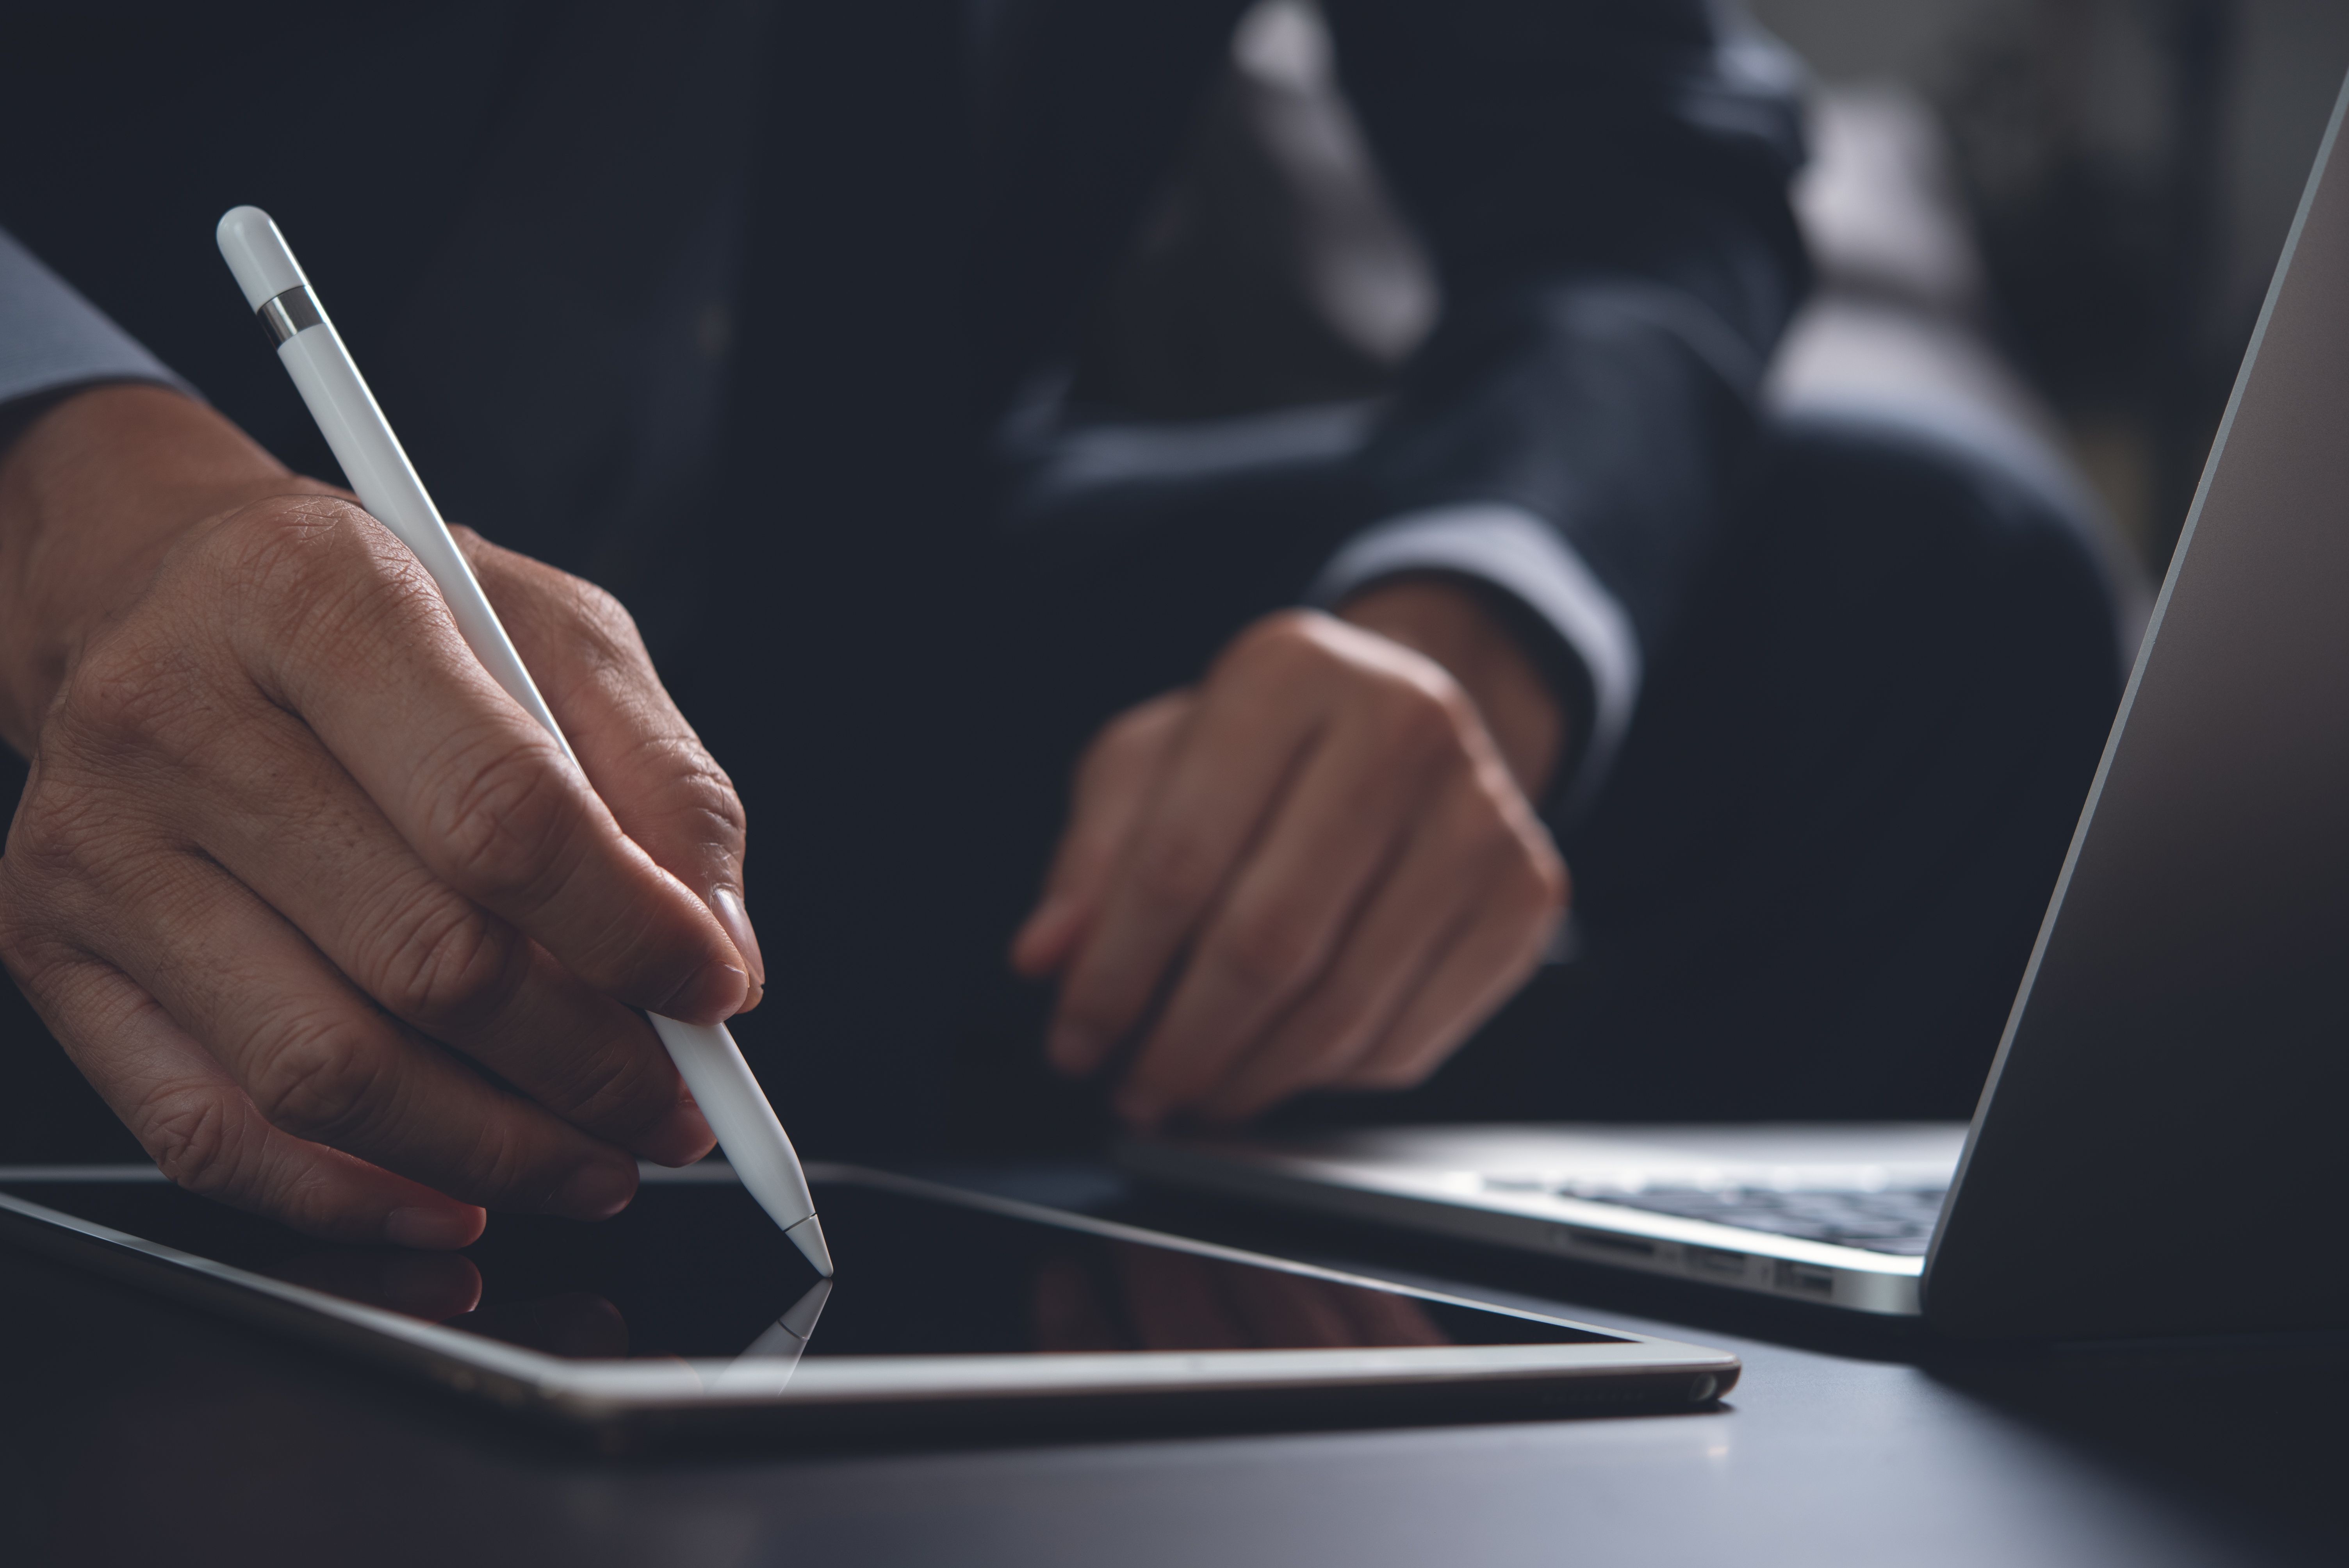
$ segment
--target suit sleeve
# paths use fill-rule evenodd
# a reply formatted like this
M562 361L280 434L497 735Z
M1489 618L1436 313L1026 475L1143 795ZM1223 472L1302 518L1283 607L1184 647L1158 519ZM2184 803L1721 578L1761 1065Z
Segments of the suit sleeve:
M126 380L156 382L187 391L192 390L160 361L18 243L4 230L0 230L0 444L5 444L11 412L45 396L90 383Z
M1702 0L1330 0L1341 77L1390 183L1430 248L1445 294L1445 311L1363 461L1379 522L1340 547L1309 593L1331 604L1383 576L1436 571L1483 584L1524 628L1568 707L1577 744L1550 804L1570 814L1598 789L1632 718L1644 671L1669 645L1725 522L1730 476L1752 431L1763 368L1808 278L1785 188L1801 161L1799 69L1777 45L1720 4Z

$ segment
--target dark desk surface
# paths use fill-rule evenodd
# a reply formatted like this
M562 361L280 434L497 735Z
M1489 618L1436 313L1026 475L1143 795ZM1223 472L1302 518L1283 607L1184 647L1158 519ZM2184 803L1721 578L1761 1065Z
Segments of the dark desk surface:
M1575 1315L1735 1349L1748 1369L1730 1405L1704 1414L1435 1429L1355 1430L945 1451L734 1454L613 1461L590 1459L471 1409L10 1252L0 1258L0 1561L21 1564L119 1563L745 1564L1267 1565L1709 1564L2226 1565L2349 1561L2349 1535L2333 1499L2349 1448L2339 1407L2349 1380L2349 1341L1985 1354L1636 1288L1496 1258L1319 1233L1287 1233L1293 1251L1368 1260L1392 1276L1478 1278L1485 1295L1526 1299L1541 1287ZM1030 1195L1108 1201L1100 1177L1032 1172L989 1181ZM1185 1228L1237 1240L1267 1239L1233 1217L1192 1212Z

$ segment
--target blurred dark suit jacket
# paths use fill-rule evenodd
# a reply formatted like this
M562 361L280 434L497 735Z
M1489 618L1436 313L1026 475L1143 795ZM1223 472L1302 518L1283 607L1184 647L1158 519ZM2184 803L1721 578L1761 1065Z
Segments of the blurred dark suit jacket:
M761 834L761 939L788 979L768 1006L825 1042L943 1028L941 1006L902 982L950 940L935 913L952 641L987 521L986 433L1072 346L1090 301L1125 251L1227 48L1242 0L698 0L656 7L474 0L301 6L273 0L202 6L16 0L0 26L0 225L292 465L335 470L212 249L218 213L249 201L278 217L446 511L500 541L605 581L636 609L688 711L741 784ZM1612 594L1648 655L1667 641L1714 543L1766 355L1801 294L1806 271L1784 190L1801 156L1794 78L1783 55L1705 0L1328 0L1342 79L1390 182L1434 255L1447 305L1358 468L1363 522L1454 503L1501 501L1539 518ZM1590 703L1589 675L1568 645L1549 651L1569 702ZM792 974L821 980L825 999L794 996Z

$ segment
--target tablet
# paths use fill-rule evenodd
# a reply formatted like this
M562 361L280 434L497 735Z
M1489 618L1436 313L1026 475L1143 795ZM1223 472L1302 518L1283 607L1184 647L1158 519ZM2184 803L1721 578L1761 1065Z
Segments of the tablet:
M331 1246L184 1192L141 1167L0 1168L0 1237L589 1437L609 1451L698 1434L755 1433L815 1442L1381 1420L1453 1419L1706 1405L1735 1383L1740 1363L1726 1354L1392 1284L874 1171L814 1163L807 1168L840 1272L831 1282L816 1275L722 1164L651 1171L631 1208L598 1224L499 1214L474 1247L450 1254Z

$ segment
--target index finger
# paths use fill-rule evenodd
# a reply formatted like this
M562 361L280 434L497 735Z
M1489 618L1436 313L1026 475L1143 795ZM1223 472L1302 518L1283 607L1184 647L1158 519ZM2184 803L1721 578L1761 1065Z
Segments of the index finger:
M1044 893L1013 938L1010 955L1014 969L1032 979L1061 967L1089 923L1153 789L1154 779L1195 699L1185 690L1153 698L1113 719L1080 762L1067 825L1046 879Z
M1069 965L1047 1047L1048 1057L1061 1071L1092 1072L1141 1021L1157 990L1272 808L1281 786L1315 734L1276 702L1258 700L1258 693L1219 691L1211 685L1174 748L1173 762L1148 799L1101 897L1100 911Z
M715 913L743 961L750 982L745 1010L756 1004L766 975L759 945L745 906L746 817L735 788L664 688L633 619L615 597L589 583L485 541L468 529L453 531L598 794L623 833Z

